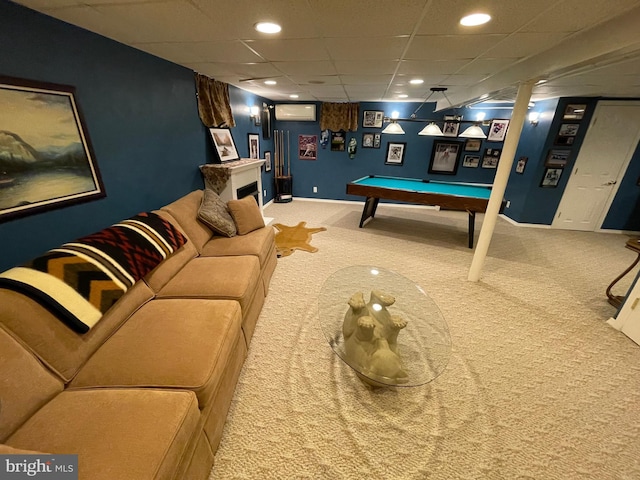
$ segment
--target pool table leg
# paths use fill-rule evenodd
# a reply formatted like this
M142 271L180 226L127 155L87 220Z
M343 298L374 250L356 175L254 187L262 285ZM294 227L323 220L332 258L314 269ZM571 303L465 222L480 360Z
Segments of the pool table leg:
M365 221L369 218L373 218L375 215L379 200L379 198L367 197L364 207L360 222L359 227L362 228Z
M468 211L469 218L468 222L468 233L469 237L468 242L468 246L469 248L473 248L474 239L475 221L475 212L473 211Z

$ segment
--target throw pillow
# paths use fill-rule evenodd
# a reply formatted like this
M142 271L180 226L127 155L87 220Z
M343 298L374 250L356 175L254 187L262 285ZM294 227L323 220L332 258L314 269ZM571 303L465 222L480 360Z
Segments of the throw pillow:
M232 237L236 235L236 226L233 219L229 213L227 206L213 190L205 189L202 202L198 212L198 219L218 234L228 237Z
M239 235L244 235L265 226L261 211L254 197L252 196L247 196L239 200L229 200L227 203L229 210L234 221Z

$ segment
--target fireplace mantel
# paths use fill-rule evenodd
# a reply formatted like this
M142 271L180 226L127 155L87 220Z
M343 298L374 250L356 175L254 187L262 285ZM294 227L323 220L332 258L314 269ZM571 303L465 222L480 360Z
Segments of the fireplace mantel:
M261 210L263 209L263 194L260 167L265 163L265 159L249 159L245 158L240 160L226 162L218 164L209 164L201 165L200 169L204 177L206 185L211 188L219 194L221 199L226 202L232 199L239 199L238 190L256 182L257 200Z

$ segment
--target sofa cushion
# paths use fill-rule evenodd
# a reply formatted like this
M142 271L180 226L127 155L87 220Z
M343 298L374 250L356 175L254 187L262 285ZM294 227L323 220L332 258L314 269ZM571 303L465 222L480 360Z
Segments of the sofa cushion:
M87 236L53 249L22 267L16 267L0 274L0 288L12 289L30 297L47 308L69 327L80 333L88 332L129 288L185 243L186 239L176 227L156 214L145 212Z
M257 229L265 227L264 220L260 209L254 197L252 196L247 196L238 200L228 200L227 205L236 226L238 235L245 235Z
M206 406L215 392L232 349L241 331L241 311L237 302L226 300L194 299L157 299L148 303L138 311L90 358L69 386L75 388L101 386L124 387L166 387L188 389L196 392L201 407Z
M194 244L199 253L202 247L213 235L213 231L197 219L197 213L201 203L203 195L203 190L196 190L165 206L160 209L169 213L172 217L176 219L183 231Z
M219 195L210 189L204 191L202 202L198 212L198 219L201 221L215 232L226 237L233 237L237 234L236 226L233 219L230 214L226 203L220 199Z
M201 256L226 256L253 255L258 257L262 269L267 262L271 255L275 255L275 235L273 227L268 226L253 231L245 235L241 235L231 238L216 236L212 238L202 247Z
M65 381L69 381L90 355L138 308L153 297L153 293L145 283L138 282L104 315L99 323L86 334L79 335L67 327L45 308L21 294L10 290L0 289L0 322L34 352L37 357Z
M54 453L78 453L80 478L96 480L130 479L161 480L173 480L184 458L189 455L199 434L200 415L195 393L183 390L134 389L96 389L80 391L68 390L61 393L42 408L23 425L6 441L7 445L18 449L33 450Z
M63 384L61 380L55 377L22 345L0 326L0 442L4 441L14 430L48 401L63 390Z
M214 257L198 257L190 262L156 294L158 298L213 298L239 301L244 315L249 306L249 302L253 299L258 283L261 282L259 261L257 257L248 255L248 256Z

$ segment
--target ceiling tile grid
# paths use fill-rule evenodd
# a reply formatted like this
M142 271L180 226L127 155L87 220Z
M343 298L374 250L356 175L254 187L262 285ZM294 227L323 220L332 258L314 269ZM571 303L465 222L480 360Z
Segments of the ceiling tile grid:
M371 101L426 98L433 86L445 86L455 102L472 101L483 89L504 96L512 95L520 81L541 77L550 79L546 86L534 88L534 97L593 95L640 97L640 37L636 34L640 19L640 1L631 0L408 0L201 0L16 0L19 4L274 100L288 99L293 92L302 100L339 101ZM493 20L483 26L464 28L459 23L461 16L478 11L489 13ZM255 31L255 23L268 20L282 25L281 33L270 37ZM413 86L407 82L416 76L424 79L423 85ZM277 85L266 86L264 80L275 80Z

